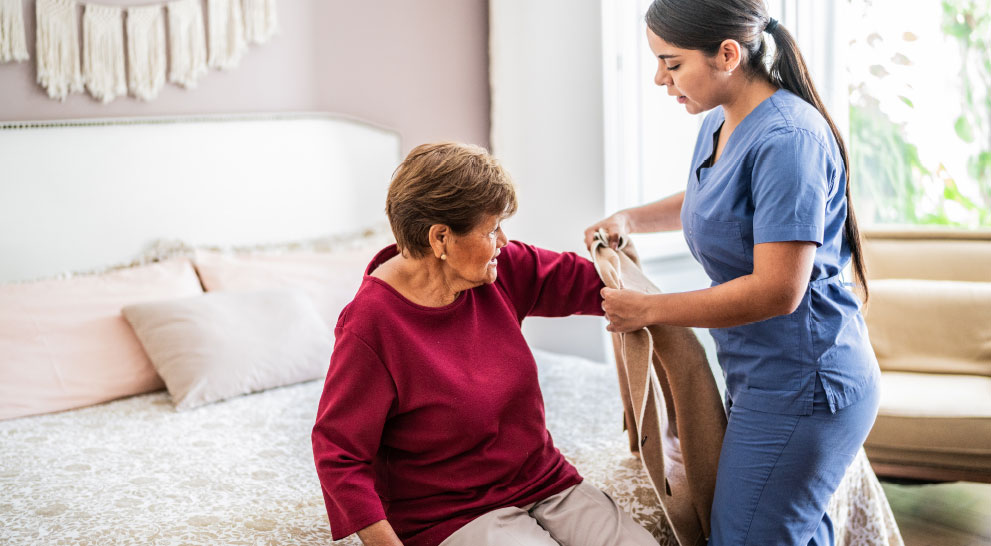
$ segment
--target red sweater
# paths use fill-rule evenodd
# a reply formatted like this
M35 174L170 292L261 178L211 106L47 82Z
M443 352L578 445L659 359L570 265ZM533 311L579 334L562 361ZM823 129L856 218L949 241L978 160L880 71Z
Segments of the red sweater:
M465 291L451 304L437 309L414 304L378 278L367 275L398 252L393 244L374 257L354 299L342 312L335 330L336 341L312 436L314 456L335 541L386 518L406 546L435 546L475 517L502 507L533 503L581 482L581 477L555 447L547 429L535 361L519 327L525 316L601 315L600 281L590 261L571 253L556 253L512 241L499 254L497 281Z

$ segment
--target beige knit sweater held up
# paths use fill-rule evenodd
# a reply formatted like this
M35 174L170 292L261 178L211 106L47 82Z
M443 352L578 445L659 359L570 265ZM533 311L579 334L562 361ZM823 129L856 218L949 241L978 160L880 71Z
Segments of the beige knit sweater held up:
M720 396L703 348L690 328L652 324L640 330L612 336L631 451L639 454L669 523L682 546L705 545L710 532L710 513L714 492L719 455L726 426L726 418ZM605 285L611 288L628 288L651 294L661 293L642 272L637 255L632 245L624 241L619 250L613 250L606 244L604 234L599 233L591 249L592 259Z

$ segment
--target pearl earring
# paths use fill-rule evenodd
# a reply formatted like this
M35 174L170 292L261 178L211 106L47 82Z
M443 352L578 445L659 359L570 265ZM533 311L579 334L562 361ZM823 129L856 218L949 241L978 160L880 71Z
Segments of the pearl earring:
M447 258L446 253L442 253L442 255L440 257L441 260L446 260Z

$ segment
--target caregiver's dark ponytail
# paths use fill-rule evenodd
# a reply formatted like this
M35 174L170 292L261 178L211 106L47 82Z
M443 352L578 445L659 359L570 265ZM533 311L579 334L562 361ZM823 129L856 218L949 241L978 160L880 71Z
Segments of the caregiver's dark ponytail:
M714 56L725 39L733 39L739 43L744 54L745 72L749 77L765 78L777 86L796 94L817 109L829 125L843 158L846 175L847 218L845 224L845 237L851 251L855 276L863 292L865 300L869 297L860 235L851 198L849 160L844 141L826 109L815 87L803 57L792 35L779 23L768 16L766 8L761 0L654 0L647 12L645 18L648 28L655 34L673 46L685 49L699 50L709 56ZM765 30L774 40L776 52L769 70L764 61L768 46L764 36Z

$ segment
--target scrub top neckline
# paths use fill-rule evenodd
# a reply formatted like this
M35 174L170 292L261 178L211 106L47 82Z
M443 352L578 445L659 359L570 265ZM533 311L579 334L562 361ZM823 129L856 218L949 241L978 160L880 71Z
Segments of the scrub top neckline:
M712 134L710 145L712 149L710 153L695 170L696 178L699 184L701 181L702 177L701 174L704 169L709 169L713 168L716 162L713 159L719 136L721 132L724 122L721 122Z
M719 121L712 133L708 145L708 152L703 161L695 170L697 183L702 184L702 173L704 169L714 169L723 164L728 152L735 149L730 146L738 140L737 135L755 119L760 116L753 115L772 103L772 99L780 93L788 92L784 89L780 88L763 100L748 113L734 129L727 139L719 159L706 166L710 159L714 155L717 144L716 138L721 131L725 123L725 113L721 106L714 115L718 116Z

